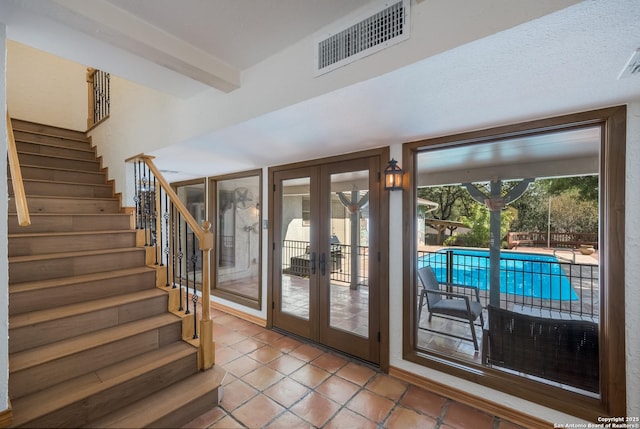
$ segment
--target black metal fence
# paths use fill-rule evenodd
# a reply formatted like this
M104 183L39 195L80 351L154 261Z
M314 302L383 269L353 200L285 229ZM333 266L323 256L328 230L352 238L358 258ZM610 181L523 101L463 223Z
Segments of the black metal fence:
M330 277L331 281L340 282L353 285L368 286L368 246L357 246L355 256L353 253L353 245L335 244L330 244L331 248L330 255L325 262L327 271L330 271ZM282 252L282 272L288 274L304 277L308 277L312 273L314 269L319 269L320 265L320 256L315 256L310 252L309 241L284 240ZM357 258L356 262L352 259Z
M599 315L599 266L594 264L582 264L557 260L540 260L545 258L513 259L501 257L500 266L500 307L507 309L522 307L543 311L597 319ZM432 267L439 281L478 287L482 306L486 307L489 303L490 267L490 257L473 253L471 255L450 249L436 252L418 251L418 268L427 265ZM449 290L459 293L470 293L462 288L456 290L455 286L449 286Z

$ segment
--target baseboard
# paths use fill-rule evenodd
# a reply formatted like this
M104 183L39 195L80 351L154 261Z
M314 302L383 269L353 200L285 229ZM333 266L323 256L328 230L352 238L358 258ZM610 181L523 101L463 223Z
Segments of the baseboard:
M390 367L388 374L405 381L423 388L431 392L450 399L467 405L524 427L534 429L548 429L554 425L547 421L521 412L489 400L485 398L476 396L469 393L423 377L402 369L395 367Z
M216 302L212 302L212 307L217 310L219 310L258 325L262 327L266 327L266 319L261 318L241 311Z
M0 428L5 428L9 427L12 423L13 418L12 413L11 403L9 401L8 407L5 411L0 411Z

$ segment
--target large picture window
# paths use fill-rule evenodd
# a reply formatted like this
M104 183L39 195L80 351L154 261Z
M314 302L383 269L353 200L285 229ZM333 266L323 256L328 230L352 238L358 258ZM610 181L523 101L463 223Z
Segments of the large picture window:
M212 264L214 271L213 294L232 301L254 308L260 309L261 285L261 235L262 230L261 219L261 170L211 178L212 200L211 208L213 214L210 218L215 222L215 259Z
M405 194L408 234L405 269L404 328L405 358L591 420L603 415L624 415L625 393L618 381L624 379L623 312L612 310L623 307L623 257L624 223L619 210L624 201L625 108L616 108L406 144L403 163L410 166L411 191Z

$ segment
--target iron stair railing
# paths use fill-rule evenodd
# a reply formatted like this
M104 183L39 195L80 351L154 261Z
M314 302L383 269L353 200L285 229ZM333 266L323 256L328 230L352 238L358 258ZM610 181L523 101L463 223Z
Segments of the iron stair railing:
M153 162L153 157L141 154L125 160L133 165L135 189L135 217L136 229L143 232L145 246L153 248L152 264L162 267L166 275L166 288L179 289L179 302L178 311L193 315L193 339L199 341L199 366L201 370L210 369L215 363L215 351L212 339L213 325L210 312L210 271L209 266L210 254L213 244L213 235L210 222L205 220L199 225L170 185L162 175ZM202 313L198 321L197 308L198 301L196 264L198 260L202 261L201 291Z

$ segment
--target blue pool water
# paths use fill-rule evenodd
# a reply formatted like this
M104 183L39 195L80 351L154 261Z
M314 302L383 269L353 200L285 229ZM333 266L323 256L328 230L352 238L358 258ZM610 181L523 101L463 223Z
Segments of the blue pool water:
M556 257L545 255L509 252L501 252L500 267L500 287L501 293L515 294L520 296L554 300L577 300L578 298ZM452 283L476 286L481 290L488 290L490 274L489 252L481 250L455 249L444 249L437 252L428 254L420 258L419 267L430 265L434 271L439 281L446 282L447 274L447 252L451 251L453 260Z

